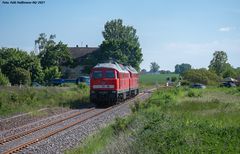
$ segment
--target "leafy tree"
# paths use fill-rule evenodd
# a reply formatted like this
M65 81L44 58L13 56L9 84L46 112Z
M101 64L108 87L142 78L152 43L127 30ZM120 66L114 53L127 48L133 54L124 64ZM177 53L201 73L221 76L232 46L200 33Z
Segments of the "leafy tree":
M45 75L45 79L44 77L45 81L48 81L55 78L60 78L61 76L61 72L60 72L58 67L56 66L52 66L48 68L47 67L44 71Z
M15 68L12 70L11 71L11 76L9 76L9 78L11 82L11 84L15 85L16 84L21 85L19 84L28 85L32 82L31 81L30 72L22 68L17 68L19 67Z
M213 59L211 61L209 66L209 70L214 72L218 75L221 76L225 69L225 65L227 64L227 59L228 61L227 54L223 51L215 51L213 55Z
M217 84L217 83L220 79L215 73L207 70L208 69L203 68L201 69L191 69L187 71L182 74L183 79L188 81L191 82L196 83L200 83L208 85L212 85Z
M38 57L40 58L41 66L45 69L48 67L54 66L58 66L60 69L60 66L67 66L71 64L72 64L73 61L69 51L66 44L64 44L60 41L61 42L57 43L53 40L56 38L56 35L50 35L49 39L47 39L47 35L45 33L41 33L39 36L39 37L36 41L35 39L35 44L38 45L40 53L39 53Z
M191 69L191 65L189 64L183 63L179 65L178 63L175 67L175 73L180 74L182 74L187 71Z
M31 53L30 56L32 60L31 64L32 66L30 67L31 79L31 80L36 82L43 83L44 81L44 73L41 65L40 60L34 53Z
M237 75L237 79L238 77L240 80L240 67L239 67L235 69Z
M151 62L150 68L150 72L154 72L155 73L159 71L160 66L155 62Z
M237 70L233 68L230 64L226 63L224 66L224 68L222 74L223 79L224 78L228 77L237 78Z
M233 77L231 78L236 78L237 77L237 73L233 70L235 69L229 69L224 71L222 76L224 77L222 78Z
M50 45L45 47L45 50L41 51L39 55L42 67L45 69L45 68L53 66L65 66L70 65L70 64L72 61L72 59L69 51L66 45L61 42L57 43L59 44L54 45Z
M1 67L2 71L9 79L12 84L11 77L11 76L15 75L11 73L17 68L22 68L30 72L32 82L33 81L42 82L44 74L43 74L39 59L32 53L30 55L26 52L18 49L10 48L4 48L0 49L0 59L2 59L1 63ZM14 83L16 83L15 80Z
M9 84L9 81L7 77L0 71L0 86L4 86Z
M50 35L49 39L47 39L47 35L45 33L41 33L40 35L39 33L39 36L37 40L35 40L35 45L38 45L39 52L42 52L47 46L51 45L55 45L54 39L56 38L56 35Z
M101 51L101 55L98 56L97 59L99 61L109 60L111 58L118 60L121 63L125 64L129 64L139 70L139 66L142 61L142 55L138 37L136 34L136 29L135 29L131 26L127 26L123 25L123 23L121 19L115 19L117 20L112 20L106 23L104 29L103 34L104 40L100 46Z

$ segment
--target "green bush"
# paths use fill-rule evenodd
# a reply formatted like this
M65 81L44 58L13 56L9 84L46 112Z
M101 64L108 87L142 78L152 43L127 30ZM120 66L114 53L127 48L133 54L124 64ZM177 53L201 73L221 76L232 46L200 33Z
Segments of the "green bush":
M237 76L237 72L232 68L228 68L230 69L225 70L222 75L224 79L225 78L229 77L236 78Z
M177 81L177 77L173 76L172 78L171 76L171 81L173 82Z
M121 118L117 117L115 120L115 124L112 125L112 126L114 130L115 134L117 134L122 131L126 130L127 126L128 126L128 122L125 118Z
M187 96L190 97L201 97L202 96L202 92L195 90L190 89L187 93Z
M44 78L45 81L48 81L55 78L60 78L61 76L61 72L60 72L58 67L56 66L52 66L50 67L45 69L44 72L45 75Z
M22 68L14 68L16 69L12 70L11 75L9 78L9 79L11 83L11 84L15 85L15 84L19 85L21 84L26 85L30 85L31 81L30 72Z
M138 111L139 111L140 107L141 109L141 104L144 104L139 102L141 101L137 100L133 102L135 103L132 105L131 106L131 111L134 113Z
M8 79L5 75L0 72L0 86L5 86L9 84L9 80Z
M34 81L41 83L43 81L43 77L44 75L42 71L42 69L39 58L35 55L33 53L29 54L28 52L17 49L11 48L0 48L0 61L1 72L8 77L8 78L12 85L13 84L18 84L24 81L18 81L18 76L28 76L26 72L27 71L29 71L30 72L31 80ZM23 73L20 72L18 68L24 69Z
M81 83L77 85L79 86L78 87L81 89L86 89L88 87L85 83Z
M190 82L196 83L200 83L208 85L215 85L219 82L220 78L214 73L205 69L193 69L189 70L182 75L185 81L186 80Z
M182 80L181 83L182 86L189 86L190 84L190 82L186 80Z

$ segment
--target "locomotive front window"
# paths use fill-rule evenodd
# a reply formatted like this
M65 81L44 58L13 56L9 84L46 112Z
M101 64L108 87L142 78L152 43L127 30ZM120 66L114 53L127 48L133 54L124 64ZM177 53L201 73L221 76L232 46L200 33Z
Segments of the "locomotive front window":
M93 74L93 78L98 79L98 78L102 78L102 71L94 71Z
M105 76L107 78L115 78L115 74L114 71L106 71Z

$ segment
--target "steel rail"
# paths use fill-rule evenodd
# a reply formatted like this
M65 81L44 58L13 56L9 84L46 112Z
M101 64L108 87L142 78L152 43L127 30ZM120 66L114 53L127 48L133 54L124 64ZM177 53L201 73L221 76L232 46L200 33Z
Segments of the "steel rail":
M140 97L140 98L148 94L149 93L140 93L138 96L124 103L118 104L120 105L115 105L107 108L102 111L95 114L89 117L82 119L76 121L71 123L68 125L56 130L50 132L44 135L37 138L36 138L24 143L10 149L2 153L3 154L12 154L20 151L25 148L29 147L31 145L46 139L56 134L65 130L78 124L88 120L89 119L96 117L114 108L119 107L124 104L127 103L129 103L136 99ZM152 92L152 90L149 91Z
M18 146L8 150L2 153L5 154L10 154L15 153L33 144L48 138L56 134L65 130L78 124L79 123L81 123L87 120L97 116L113 108L114 107L110 107L106 109L91 116L84 119L78 120L66 126L56 130L50 132L45 135L39 137L31 140Z
M87 111L74 113L62 119L57 120L47 124L39 126L23 132L20 132L20 133L5 137L6 138L0 139L0 145L2 145L6 143L17 139L25 136L32 133L48 127L61 122L72 118L80 115L91 111L95 109L93 108L89 109Z

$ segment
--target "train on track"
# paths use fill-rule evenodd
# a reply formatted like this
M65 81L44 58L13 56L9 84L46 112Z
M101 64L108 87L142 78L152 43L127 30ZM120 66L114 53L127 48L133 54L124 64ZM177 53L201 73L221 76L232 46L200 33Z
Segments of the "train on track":
M105 104L109 105L113 105L119 102L135 96L138 95L139 91L139 75L138 73L133 67L129 66L125 66L116 62L107 62L105 63L100 63L96 65L96 66L92 68L90 76L90 101L100 106Z

